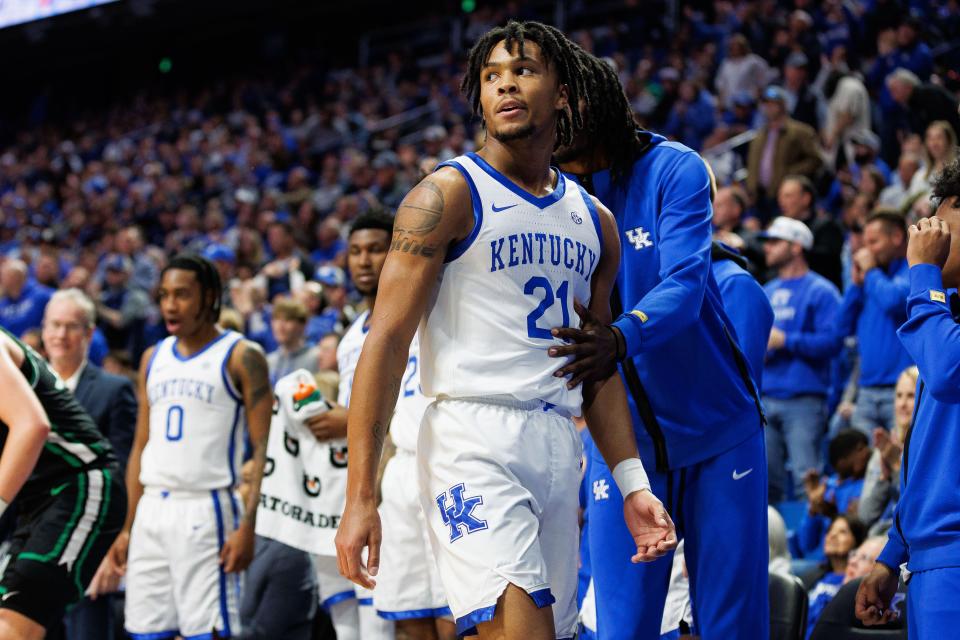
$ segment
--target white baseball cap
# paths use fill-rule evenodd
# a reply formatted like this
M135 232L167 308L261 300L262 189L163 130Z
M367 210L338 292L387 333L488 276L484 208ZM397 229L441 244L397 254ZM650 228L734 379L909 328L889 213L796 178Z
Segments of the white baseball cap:
M759 235L761 238L770 239L778 239L799 244L805 250L809 250L813 247L814 239L813 234L806 224L801 221L790 218L784 216L780 216L775 219L767 230Z

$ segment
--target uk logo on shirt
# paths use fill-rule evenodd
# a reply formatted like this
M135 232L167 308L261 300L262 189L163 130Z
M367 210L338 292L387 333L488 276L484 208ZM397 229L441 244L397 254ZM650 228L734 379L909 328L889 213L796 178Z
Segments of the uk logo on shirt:
M602 478L593 482L593 487L594 501L598 502L600 501L609 499L609 485L605 479Z
M629 242L631 243L635 250L641 250L644 248L653 246L653 243L650 239L650 232L644 231L643 227L637 227L637 228L626 230L625 234Z

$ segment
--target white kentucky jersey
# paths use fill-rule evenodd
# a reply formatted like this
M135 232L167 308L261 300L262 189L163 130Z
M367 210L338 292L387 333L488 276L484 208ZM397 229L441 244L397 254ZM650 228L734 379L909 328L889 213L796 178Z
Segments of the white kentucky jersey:
M475 226L468 238L450 248L439 284L421 322L422 386L426 396L451 398L509 396L521 401L538 400L566 415L580 415L581 388L566 389L566 380L552 375L564 362L548 356L547 349L561 341L552 337L551 328L578 325L573 301L588 305L591 297L591 279L600 259L602 244L600 221L592 200L580 186L553 169L558 178L554 192L537 198L505 177L476 154L470 153L440 165L455 167L470 185Z
M307 420L328 410L330 406L317 387L314 377L308 370L300 369L280 379L275 385L273 410L256 527L257 534L314 554L336 556L334 539L344 507L347 471L346 438L318 441L306 425Z
M227 371L227 363L233 350L243 337L237 332L225 331L190 357L180 354L177 338L170 336L159 343L147 367L146 388L149 407L149 436L141 458L140 482L146 487L196 491L232 487L237 484L239 467L242 461L244 416L242 400Z
M391 438L396 446L415 453L420 424L423 414L431 399L425 397L420 384L420 360L419 335L415 334L410 349L406 367L390 428ZM359 315L348 329L338 347L337 354L340 377L338 394L338 403L343 406L349 406L355 371L368 330L365 324L370 316L368 311Z

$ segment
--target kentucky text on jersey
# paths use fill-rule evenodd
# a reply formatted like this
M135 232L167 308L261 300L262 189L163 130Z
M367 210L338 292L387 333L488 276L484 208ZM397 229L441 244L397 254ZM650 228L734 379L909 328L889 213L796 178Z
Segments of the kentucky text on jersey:
M164 399L173 398L192 398L208 403L213 403L214 386L206 381L183 378L170 379L151 385L148 390L149 400L151 405L155 404Z
M291 503L278 497L267 495L261 492L260 497L260 508L280 513L285 516L307 525L322 529L337 529L341 515L331 514L318 514Z
M529 232L504 236L490 241L491 255L490 273L522 265L550 263L555 266L563 265L583 277L585 281L589 281L598 258L597 254L581 242L555 234Z

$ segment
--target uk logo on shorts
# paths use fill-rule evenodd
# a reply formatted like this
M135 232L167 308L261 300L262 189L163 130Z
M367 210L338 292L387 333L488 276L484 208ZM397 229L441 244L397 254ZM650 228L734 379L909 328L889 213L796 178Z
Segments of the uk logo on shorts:
M464 497L465 488L463 483L451 487L448 491L437 496L436 501L444 524L450 527L450 542L455 542L464 535L487 529L487 522L473 515L473 511L479 506L483 504L482 496ZM448 504L447 494L449 494L453 505Z

